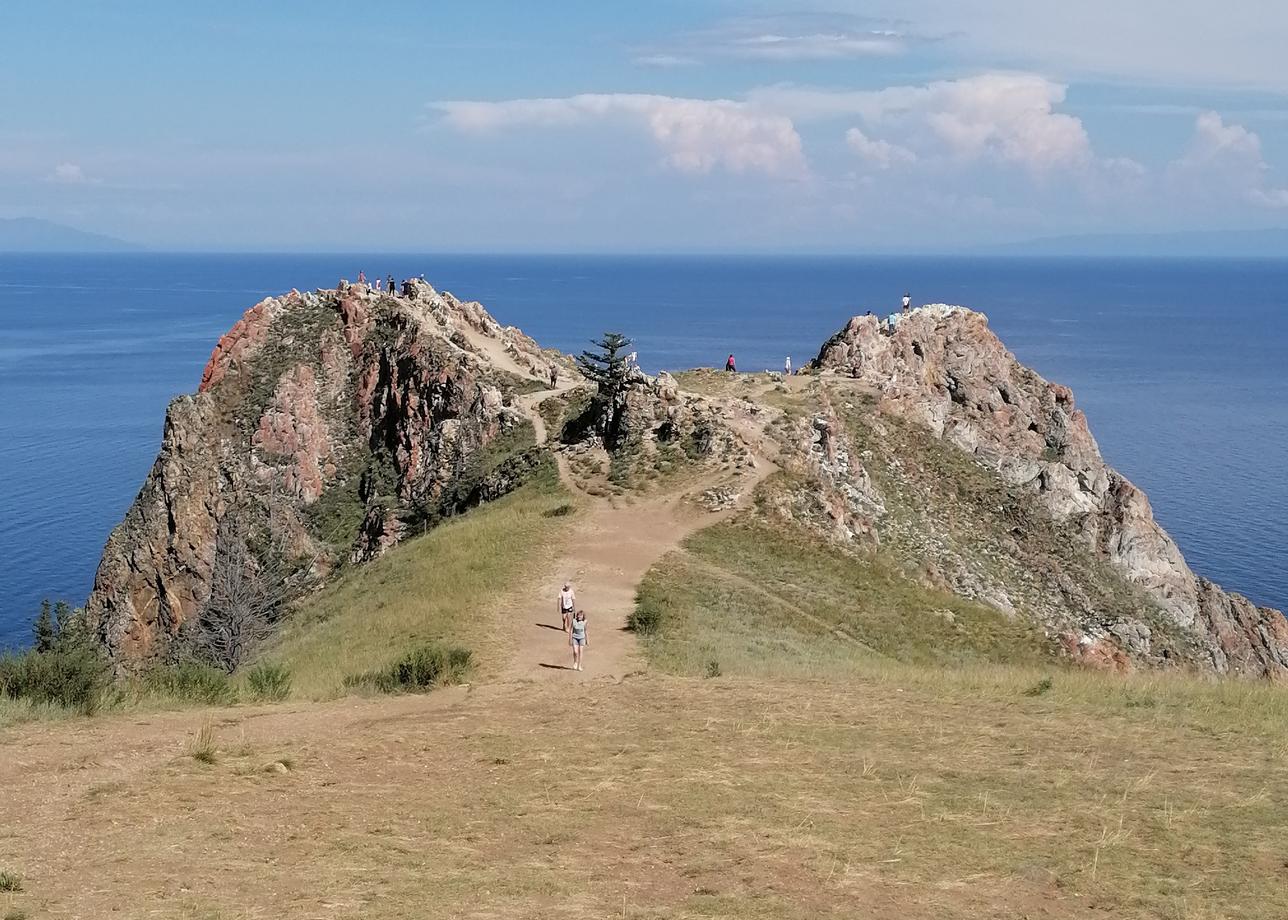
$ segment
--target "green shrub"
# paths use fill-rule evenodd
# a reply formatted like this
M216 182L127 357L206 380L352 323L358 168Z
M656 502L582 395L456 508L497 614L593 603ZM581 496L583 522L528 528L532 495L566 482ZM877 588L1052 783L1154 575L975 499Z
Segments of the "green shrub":
M651 597L637 597L637 602L635 608L628 617L627 628L637 634L646 635L656 634L661 628L664 616L663 608Z
M7 870L0 870L0 892L18 892L22 890L22 880L20 875L14 872Z
M266 663L252 668L247 675L247 685L253 699L260 701L281 701L289 696L292 682L290 669L282 665Z
M472 668L472 651L461 646L431 643L411 650L383 669L350 677L345 681L348 686L370 686L383 693L410 692L422 692L438 687L460 683Z
M712 658L707 661L704 672L707 679L714 678L721 676L721 667L717 659Z
M29 651L24 654L0 656L0 693L14 699L25 699L38 703L51 703L89 715L97 710L109 685L109 667L98 650L89 646L69 646L43 652Z
M149 692L187 702L209 705L228 705L236 701L236 690L226 672L212 666L197 662L188 661L175 664L158 666L148 671L144 678L145 689Z

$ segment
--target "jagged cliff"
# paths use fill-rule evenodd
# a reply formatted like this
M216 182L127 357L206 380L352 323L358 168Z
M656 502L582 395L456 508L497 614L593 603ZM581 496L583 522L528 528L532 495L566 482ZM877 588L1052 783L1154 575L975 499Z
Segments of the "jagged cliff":
M355 286L268 298L250 309L216 347L195 394L177 398L168 409L160 453L133 506L107 542L86 610L102 641L118 662L138 662L160 655L209 596L220 520L233 513L252 524L261 541L271 541L320 577L348 556L358 562L378 553L410 530L505 492L524 480L538 462L528 415L513 405L515 393L544 387L554 365L570 373L562 356L542 350L520 331L501 327L481 308L413 281L399 298Z
M1160 662L1176 657L1217 673L1279 677L1288 676L1288 623L1279 611L1263 608L1194 574L1174 541L1154 520L1147 496L1105 462L1069 389L1049 382L1018 362L991 331L983 314L955 306L931 305L883 321L873 316L857 316L825 343L810 369L867 390L877 409L856 424L853 414L829 408L814 419L814 469L838 512L832 517L850 532L903 540L933 565L949 569L935 573L955 589L1011 611L1021 608L1058 631L1073 658L1123 669L1131 659ZM867 467L882 458L881 442L910 437L883 424L882 418L907 422L962 452L1009 487L1004 491L978 489L996 507L971 509L978 519L965 537L973 552L957 552L945 536L955 528L935 516L948 507L967 509L963 487L954 496L910 495L907 450L873 477ZM1052 547L1038 560L1022 516L1035 510L1058 526L1051 539L1067 534L1076 545L1073 557L1057 561ZM1141 597L1090 582L1104 581L1091 571L1097 561L1107 562ZM901 490L915 520L889 521L886 506ZM989 565L969 565L963 559L989 553ZM870 443L853 454L854 435L866 427L857 439ZM952 477L960 482L974 472L966 468ZM1029 499L1022 507L1011 500L1014 495Z

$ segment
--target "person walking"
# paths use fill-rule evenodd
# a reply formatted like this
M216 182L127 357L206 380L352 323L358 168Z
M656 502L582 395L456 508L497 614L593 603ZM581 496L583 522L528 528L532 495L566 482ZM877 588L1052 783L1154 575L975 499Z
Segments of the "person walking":
M550 368L549 379L549 388L553 390L558 390L558 366L552 364Z
M787 356L785 361L784 370L784 374L789 377L793 375L792 361L790 356Z
M730 354L727 359L724 370L730 373L736 373L736 366L734 354Z
M583 670L583 661L584 649L588 645L587 618L584 610L577 610L571 621L569 635L569 641L572 648L573 660L573 669L579 671Z
M902 300L902 313L908 313L911 309L911 298L910 293L904 293Z
M563 630L568 633L576 603L575 594L570 583L565 581L562 589L559 593L557 605Z

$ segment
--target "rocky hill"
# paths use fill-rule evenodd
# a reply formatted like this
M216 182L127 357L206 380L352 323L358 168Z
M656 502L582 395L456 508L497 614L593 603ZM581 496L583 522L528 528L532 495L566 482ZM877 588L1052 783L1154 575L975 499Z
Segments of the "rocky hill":
M129 664L161 655L208 598L219 559L219 523L235 515L262 557L266 547L293 561L292 578L317 581L346 559L367 560L409 532L507 491L525 479L539 461L529 416L513 403L521 391L542 388L553 367L572 374L562 356L543 351L520 331L499 326L478 304L463 302L413 281L399 298L354 285L266 299L249 310L217 344L195 394L178 398L169 406L160 453L135 502L106 545L87 607L88 617L116 661Z
M651 377L631 370L610 399L590 405L571 361L494 320L480 307L414 282L397 298L342 283L338 289L267 299L253 308L216 346L197 392L171 404L160 454L136 502L107 544L87 611L100 637L122 668L165 654L207 602L220 571L222 522L233 521L259 556L290 559L287 579L301 591L343 564L361 564L400 539L514 489L551 457L544 432L553 429L566 484L594 496L688 488L701 481L709 508L732 508L735 490L759 482L754 515L818 534L850 553L891 553L912 578L1039 624L1055 653L1096 667L1182 666L1219 674L1288 677L1288 620L1193 574L1173 541L1153 519L1146 496L1105 464L1071 393L1019 364L974 311L937 305L887 320L857 316L824 345L806 373L786 380L713 374ZM552 370L566 383L548 399Z
M916 509L920 533L902 535L932 564L947 568L952 587L1009 611L1024 610L1057 632L1073 658L1122 669L1135 659L1161 664L1177 657L1210 671L1255 676L1288 677L1288 622L1279 611L1259 607L1193 573L1178 547L1153 517L1147 496L1105 462L1070 389L1047 381L1017 361L988 327L985 315L956 306L932 305L886 319L858 316L824 344L811 369L868 387L877 409L868 420L881 439L881 419L906 421L962 453L998 479L1005 489L987 493L988 505L956 543L967 551L953 551L935 514L951 502ZM834 481L863 528L879 535L886 505L899 485L875 485L862 457L838 457L856 426L841 413L829 412L815 420L824 457L818 464ZM1023 500L1058 529L1045 535L1054 542L1069 537L1079 558L1061 562L1050 555L1034 560L1034 534L1015 498ZM1102 560L1141 596L1108 587L1093 569ZM970 565L962 560L991 555L991 566Z

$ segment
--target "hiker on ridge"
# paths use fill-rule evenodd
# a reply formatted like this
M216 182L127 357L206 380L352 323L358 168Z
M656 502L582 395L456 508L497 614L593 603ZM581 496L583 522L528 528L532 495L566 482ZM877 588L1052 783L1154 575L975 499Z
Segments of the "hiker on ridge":
M393 276L389 274L387 281L387 291L392 296L397 296L397 289L395 285L395 281Z
M787 356L785 361L784 370L784 375L790 377L793 373L791 356Z
M902 300L902 313L908 313L911 309L911 298L909 292L904 294Z
M734 355L730 354L727 359L724 370L730 373L736 373L736 365Z

